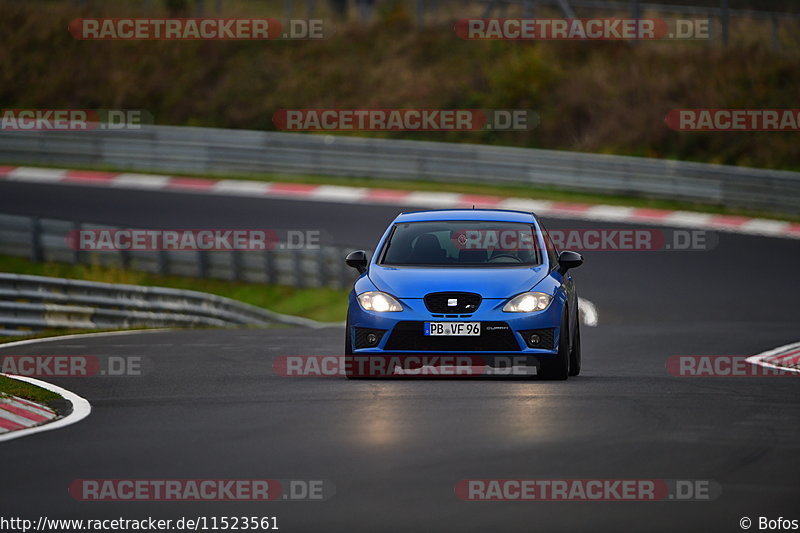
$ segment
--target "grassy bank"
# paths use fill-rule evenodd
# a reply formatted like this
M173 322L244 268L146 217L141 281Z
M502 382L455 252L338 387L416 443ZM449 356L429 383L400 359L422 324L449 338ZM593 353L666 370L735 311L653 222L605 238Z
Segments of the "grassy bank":
M679 108L796 108L800 74L796 22L782 25L782 53L771 52L769 37L756 22L737 18L732 32L739 37L727 47L698 42L485 42L460 40L446 22L415 30L411 13L399 3L397 9L382 9L371 26L341 23L332 37L319 41L230 42L120 41L77 41L65 30L69 21L78 17L136 13L133 4L89 2L30 3L0 0L0 34L0 103L7 108L140 108L150 111L157 123L274 130L271 115L280 108L435 108L533 109L541 115L541 126L526 132L461 132L395 135L440 141L473 142L667 158L782 169L800 169L796 147L798 133L683 133L670 130L663 121L668 110ZM280 16L279 2L272 10L261 15Z
M35 402L47 405L62 399L59 395L47 390L31 384L2 376L0 376L0 397L4 394L15 396Z
M22 258L7 256L0 256L0 271L21 274L37 275L113 283L122 283L151 286L158 286L200 291L215 294L281 313L301 316L325 322L341 321L345 319L348 291L325 288L301 289L285 286L172 276L160 276L153 274L97 266L77 265L58 263L35 263Z

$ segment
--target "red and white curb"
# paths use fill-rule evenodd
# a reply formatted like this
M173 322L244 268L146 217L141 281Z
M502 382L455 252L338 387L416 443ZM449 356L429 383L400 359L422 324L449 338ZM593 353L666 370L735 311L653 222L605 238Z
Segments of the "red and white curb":
M73 424L87 417L91 411L91 406L87 400L67 390L49 383L31 377L4 374L0 374L9 378L29 383L55 393L69 401L72 405L72 410L68 415L60 417L46 407L30 402L25 402L30 409L36 409L35 415L39 415L40 420L33 420L31 414L22 414L18 411L12 412L10 417L7 413L0 412L0 425L5 420L4 431L0 431L0 442L6 441L42 432L56 429ZM8 410L8 405L0 405L3 409ZM16 399L12 402L15 406L20 400Z
M781 370L800 373L800 342L791 343L747 358L747 362L764 367Z
M14 396L4 394L0 393L0 435L13 431L33 427L37 425L51 421L58 416L56 412L46 406Z
M95 186L123 189L152 190L253 197L261 197L330 202L445 208L471 207L508 209L534 212L540 216L693 228L766 236L800 239L800 224L777 220L660 209L547 201L522 198L427 191L410 191L391 189L240 180L195 178L161 175L53 169L48 168L0 166L0 180L41 183Z
M57 394L71 403L72 411L65 416L50 416L46 420L35 422L31 424L26 421L24 423L17 418L9 417L5 412L0 412L0 425L3 419L14 421L25 427L11 429L3 425L4 431L0 430L0 442L6 441L46 431L57 429L77 423L91 414L91 404L85 399L70 391L47 382L30 377L0 373L3 376L20 381L26 382ZM142 330L133 332L126 331L93 333L57 336L38 339L29 339L0 344L0 351L12 347L88 337L106 336L158 331L159 330ZM0 409L4 409L14 415L25 418L31 422L30 414L24 416L19 413L7 408L7 404L17 407L17 403L21 401L34 406L38 409L54 414L52 410L29 401L11 397L13 401L5 404L0 403ZM47 417L48 415L35 411L42 416ZM3 398L10 398L6 394Z

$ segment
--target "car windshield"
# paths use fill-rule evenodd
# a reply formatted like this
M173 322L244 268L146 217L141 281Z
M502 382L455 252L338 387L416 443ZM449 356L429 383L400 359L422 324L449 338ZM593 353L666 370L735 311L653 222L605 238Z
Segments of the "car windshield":
M536 237L536 229L532 224L488 221L431 221L396 224L382 252L380 264L390 266L456 267L533 266L542 264Z

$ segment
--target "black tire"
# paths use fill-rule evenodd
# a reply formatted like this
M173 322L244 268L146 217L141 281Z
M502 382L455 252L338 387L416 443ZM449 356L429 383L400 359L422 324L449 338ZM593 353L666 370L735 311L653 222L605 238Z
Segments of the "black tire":
M344 352L345 356L349 356L353 355L352 342L352 338L350 332L350 327L349 316L346 321L345 334L345 345Z
M539 374L542 380L567 380L570 371L569 367L570 359L570 336L568 328L568 312L565 310L560 329L558 354L554 357L548 358L543 358L540 361Z
M355 362L353 356L352 341L350 329L349 315L348 317L345 329L345 344L344 353L345 373L346 379L363 379L363 376L358 376L354 374L352 370Z
M580 374L581 366L581 348L580 325L580 317L578 317L578 321L576 323L576 329L570 354L569 376L576 376Z

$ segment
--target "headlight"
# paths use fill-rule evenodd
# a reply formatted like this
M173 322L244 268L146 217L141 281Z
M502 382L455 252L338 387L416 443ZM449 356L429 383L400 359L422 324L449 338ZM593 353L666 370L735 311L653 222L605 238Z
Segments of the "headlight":
M548 307L552 299L550 295L539 292L527 292L518 295L509 301L502 309L505 312L525 312L525 313L544 310Z
M397 312L402 311L403 307L395 298L385 293L377 291L371 291L360 294L357 298L362 308L367 311L384 312Z

